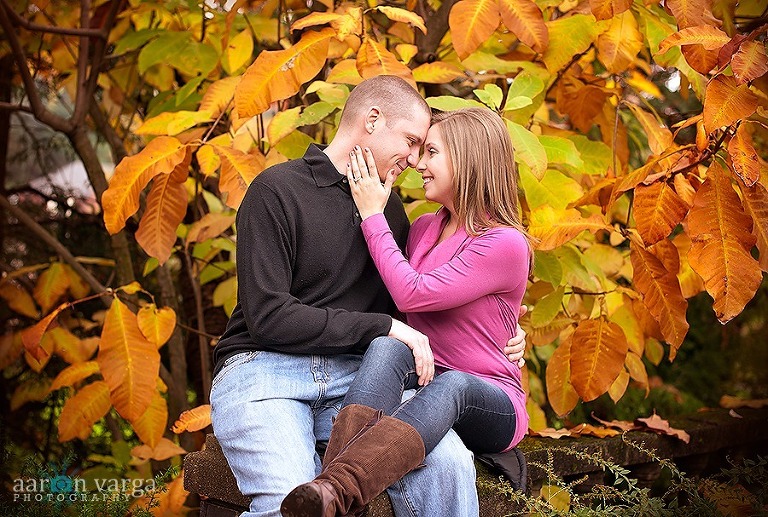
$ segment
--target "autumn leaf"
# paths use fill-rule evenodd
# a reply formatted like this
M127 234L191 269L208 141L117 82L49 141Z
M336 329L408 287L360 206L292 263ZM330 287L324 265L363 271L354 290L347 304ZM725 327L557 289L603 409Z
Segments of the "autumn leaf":
M171 174L161 174L154 179L147 201L145 211L135 235L137 241L148 255L157 258L161 265L165 263L170 256L177 238L176 233L177 227L183 220L187 210L187 192L183 183L174 182ZM191 156L190 152L186 161L188 167Z
M92 356L95 351L95 346L92 346L92 342L85 342L64 327L57 327L48 331L44 337L52 340L54 344L53 351L68 363L72 364L87 361Z
M682 45L681 51L686 61L693 69L702 74L706 75L717 66L718 55L717 51L713 51L707 50L703 45Z
M357 54L356 67L360 76L366 79L372 77L380 75L392 75L399 76L415 86L414 80L411 70L399 60L381 44L371 38L365 38Z
M548 29L544 21L541 9L532 0L498 0L498 7L504 26L517 36L521 42L528 46L538 53L543 53L549 45Z
M589 436L594 436L598 438L605 438L618 435L621 433L617 430L604 427L598 427L587 423L583 423L569 429L572 435Z
M0 335L0 370L3 370L17 361L24 351L24 346L19 332L13 332Z
M768 272L768 190L760 181L751 187L741 184L742 200L746 211L753 221L753 232L759 253L759 262L762 270Z
M611 19L608 29L597 37L598 58L605 65L607 70L613 73L617 73L630 67L638 53L643 47L643 40L642 35L639 31L636 19L631 11L625 11Z
M209 112L212 119L216 118L232 104L236 87L240 80L239 76L235 77L226 77L212 83L206 90L200 102L198 109L202 112Z
M688 231L693 243L688 256L691 266L703 278L707 291L714 299L713 309L720 322L725 323L740 313L748 301L752 299L762 280L762 274L758 263L749 253L757 240L751 232L752 224L751 217L744 212L741 201L733 188L729 174L714 160L707 173L707 177L697 194L688 216Z
M123 228L126 220L138 210L140 193L152 178L160 174L171 173L181 163L187 159L187 148L178 139L168 136L160 136L150 141L142 151L135 155L124 158L117 166L111 179L109 187L102 196L102 203L106 227L110 234L115 234Z
M599 20L606 20L622 13L630 8L632 4L632 0L590 0L590 7L593 15Z
M529 431L529 435L533 436L537 436L555 439L559 439L565 437L572 437L571 432L567 429L563 428L558 430L548 427L547 428L541 429L537 431Z
M586 85L581 81L566 73L557 90L556 105L560 113L567 114L574 126L582 132L587 132L595 122L596 117L601 113L606 100L612 95L597 85Z
M14 281L3 280L0 284L0 296L8 305L12 310L19 314L32 318L39 318L39 311L32 297L27 290Z
M151 459L159 461L165 460L175 456L188 453L185 449L179 446L167 438L162 437L154 448L146 444L134 447L131 451L131 455L141 460L146 460Z
M66 401L60 415L58 428L59 442L65 442L77 438L84 440L89 437L96 422L106 415L110 408L110 390L106 382L97 381L84 387Z
M300 18L292 24L290 28L292 32L295 31L318 25L326 25L343 17L343 15L337 13L327 12L323 13L319 12L312 12L307 15Z
M471 54L484 42L489 38L498 27L501 20L501 14L499 8L499 0L461 0L453 5L449 15L449 25L454 48L460 59L464 59Z
M50 387L51 392L59 389L63 387L72 387L77 383L99 372L99 367L97 361L87 361L72 364L60 372L53 381Z
M731 61L731 65L738 84L742 85L764 75L768 72L768 57L764 43L755 41L746 41L741 45Z
M69 290L72 296L76 299L85 298L91 291L91 287L69 264L64 264L64 268L66 273L69 278Z
M630 351L625 358L625 365L630 375L630 377L644 388L647 396L649 392L649 387L648 374L645 366L640 356Z
M202 242L209 239L221 236L223 232L231 228L235 221L235 215L219 213L208 213L191 225L186 237L186 245L197 242Z
M723 395L719 402L720 407L728 409L737 409L745 407L756 409L759 409L768 406L768 399L756 399L748 400L728 395Z
M561 417L569 413L576 405L580 397L570 383L570 369L571 341L567 340L560 344L550 358L546 370L546 376L547 398L553 410L557 415Z
M221 170L219 182L219 191L227 194L226 205L232 208L238 208L251 182L265 167L265 157L255 150L251 153L246 153L230 147L214 145L213 149L221 160Z
M662 124L650 113L633 104L628 105L640 124L648 138L648 144L653 154L659 155L665 152L673 143L673 136L669 129Z
M639 428L632 422L613 420L609 421L603 420L598 417L592 411L591 417L603 425L603 426L616 428L621 431L631 431Z
M34 358L39 361L49 358L50 353L41 348L41 343L43 336L54 321L60 312L69 307L69 303L65 303L56 308L44 318L34 325L22 331L21 337L25 350Z
M281 140L290 134L300 125L301 117L301 105L297 107L278 112L271 119L267 128L267 135L270 146L274 146Z
M251 34L251 29L246 28L229 41L221 56L221 60L222 68L230 75L238 70L243 66L251 59L254 47L253 38Z
M439 84L448 83L459 78L465 78L466 76L462 70L453 64L440 61L436 61L431 63L425 63L412 70L414 80L420 83L426 83Z
M710 82L706 90L706 100L703 111L705 130L710 133L724 126L730 125L738 120L746 118L753 114L757 108L758 98L745 84L739 85L734 78L729 76L719 75Z
M345 59L338 62L331 70L326 79L327 83L334 83L356 85L363 81L357 69L356 60L354 59Z
M651 430L660 434L676 437L685 443L689 443L690 439L690 435L683 430L672 428L668 422L660 417L654 412L653 416L646 418L637 418L636 421L642 424Z
M716 27L704 25L700 26L686 28L672 34L660 42L658 51L659 55L664 53L674 46L689 45L701 45L704 49L713 51L718 50L730 41L730 37L724 32Z
M711 11L711 0L666 0L665 5L673 15L680 29L697 26L713 26L721 23L716 19Z
M536 250L552 250L571 240L584 231L594 232L609 228L599 215L593 215L587 218L582 217L581 213L576 209L557 210L547 205L542 205L531 212L530 216L529 229L530 234L539 240Z
M751 136L747 129L746 125L742 123L739 126L735 134L731 139L728 145L728 153L731 159L733 170L736 172L747 187L751 187L757 182L760 177L760 160L753 144Z
M705 290L703 281L699 275L693 270L689 263L688 256L692 242L690 238L684 231L675 236L672 240L673 245L677 248L680 261L680 267L677 275L684 298L688 299Z
M297 93L301 85L316 75L325 63L330 39L335 36L335 31L329 27L319 32L310 31L305 33L299 42L285 50L275 51L262 51L253 63L247 68L235 90L235 107L240 118L247 118L262 113L267 110L272 102L285 99Z
M53 306L67 291L70 285L70 279L66 272L63 264L59 262L55 262L39 276L33 291L33 296L40 306L43 313L47 313Z
M159 309L153 304L148 304L141 308L137 314L137 321L139 328L144 336L159 348L169 340L175 329L176 323L176 313L169 307L163 307Z
M173 112L165 112L144 121L144 123L135 130L135 133L141 135L163 135L174 136L198 124L211 121L212 120L211 113L206 111L187 111L181 110Z
M177 434L179 434L185 431L192 432L203 429L211 424L211 405L205 404L183 412L181 414L172 427L172 431Z
M623 332L619 326L601 318L580 322L572 337L570 361L571 383L575 390L584 401L591 401L606 392L619 374L623 367L625 357L628 351L628 344Z
M572 16L562 17L546 22L549 38L549 44L543 54L542 59L548 69L552 74L557 72L571 61L573 57L587 50L593 43L600 29L593 15L576 14Z
M658 323L665 340L672 346L670 353L670 361L674 358L677 349L681 345L689 327L686 317L687 302L683 297L677 277L677 271L668 271L662 262L655 254L648 250L640 242L632 241L630 256L634 273L634 283L637 290L643 295L642 302Z
M427 34L427 30L422 17L415 13L401 8L382 6L378 6L374 8L381 12L391 20L409 24L421 30L423 34Z
M515 160L523 162L530 167L531 171L537 179L542 180L547 167L547 160L546 151L538 138L526 128L509 120L505 120L506 125L515 151Z
M102 374L110 389L111 400L116 410L129 421L137 420L149 406L155 390L155 380L159 374L160 356L154 343L146 339L139 328L136 315L121 301L115 298L106 315L101 337L101 344L97 358Z
M688 207L676 192L664 181L657 181L648 186L638 185L635 190L633 207L635 211L635 218L637 229L646 245L651 245L663 239L667 238L670 234L684 218L688 211Z
M11 411L15 411L28 402L36 402L43 401L48 395L50 391L50 379L43 377L32 377L21 383L14 391L10 398L9 402Z
M149 406L139 417L131 422L136 433L142 443L147 445L151 448L156 447L162 437L165 430L168 418L168 409L166 401L160 392L156 391L153 396Z

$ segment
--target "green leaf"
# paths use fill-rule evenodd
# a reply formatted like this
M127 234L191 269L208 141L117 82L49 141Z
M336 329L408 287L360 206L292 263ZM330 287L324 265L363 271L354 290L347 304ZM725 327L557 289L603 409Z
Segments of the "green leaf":
M314 142L312 138L300 131L296 130L285 137L274 147L278 152L289 159L294 159L301 158L305 153L310 144Z
M534 251L534 275L538 278L555 286L559 286L562 282L563 272L562 266L559 259L553 252L545 251Z
M552 251L559 258L563 271L565 283L574 287L590 292L596 292L601 288L592 277L582 261L583 256L577 248L571 245L565 245Z
M209 264L203 268L200 274L200 284L203 285L219 278L235 269L235 263L232 261L218 261Z
M156 64L164 63L189 76L195 76L199 75L206 76L215 68L219 60L217 52L210 46L193 40L191 32L171 32L158 37L143 48L139 55L138 66L140 74L146 73L147 69Z
M320 100L340 108L344 106L349 95L349 89L346 85L340 84L333 84L322 81L315 81L306 89L306 94L316 93Z
M549 163L563 164L579 171L583 168L584 164L573 142L565 138L554 136L549 136L543 135L538 137L540 142L544 148L546 153L547 159Z
M505 104L504 110L517 109L508 107L509 100L518 97L525 97L532 99L544 91L545 85L543 80L527 71L523 71L514 79L510 85L507 93L508 99L507 104Z
M581 172L591 175L604 175L612 165L612 151L605 143L591 140L585 136L581 135L571 135L567 139L573 142L583 161L583 165Z
M503 91L497 85L490 83L491 84L486 84L482 90L478 89L473 90L474 94L488 107L494 110L498 110L501 104L503 97Z
M518 110L533 104L533 100L531 98L523 96L518 96L513 98L507 98L507 101L505 103L504 110L507 111Z
M408 166L399 176L396 184L402 188L407 189L421 189L423 186L423 181L420 173L414 169Z
M574 56L585 51L594 41L600 31L601 23L597 23L593 15L576 14L572 16L559 18L553 21L546 22L549 34L549 46L541 57L550 73L556 73L569 63Z
M299 124L300 126L317 124L323 120L338 107L337 106L328 102L321 101L312 104L304 108L299 119Z
M562 308L562 304L564 293L564 287L560 286L554 291L539 299L534 306L531 316L531 322L532 326L538 328L546 326L555 318Z
M448 111L470 107L486 107L485 105L474 100L451 96L440 96L436 97L432 97L425 99L430 107L442 111Z
M183 32L169 32L165 31L165 33L144 47L139 54L138 65L138 70L140 74L144 74L150 67L156 64L170 62L183 51L191 40L191 33Z
M515 151L515 159L528 165L536 178L542 178L546 170L547 164L547 160L546 151L536 136L522 126L509 120L505 120Z
M175 95L173 96L175 105L178 107L185 101L193 94L196 93L198 88L205 78L204 76L199 76L192 79L188 82L183 87L179 88Z
M556 209L565 209L572 202L583 196L583 189L579 183L556 170L548 169L540 181L525 167L520 167L520 176L521 184L528 206L532 210L542 205L549 205Z
M142 46L157 35L167 33L167 31L160 29L144 29L134 32L128 32L117 41L114 49L113 54L118 55L134 50Z
M145 263L142 276L146 277L148 275L154 271L159 266L159 262L157 258L149 257Z

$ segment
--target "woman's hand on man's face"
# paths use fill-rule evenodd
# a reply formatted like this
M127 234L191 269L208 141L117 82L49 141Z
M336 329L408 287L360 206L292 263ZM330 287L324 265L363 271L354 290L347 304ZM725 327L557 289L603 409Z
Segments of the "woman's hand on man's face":
M377 213L383 213L390 195L391 189L396 177L394 170L388 171L384 185L382 185L373 156L369 148L362 149L356 145L354 150L350 153L346 171L353 198L358 208L360 215L363 220Z

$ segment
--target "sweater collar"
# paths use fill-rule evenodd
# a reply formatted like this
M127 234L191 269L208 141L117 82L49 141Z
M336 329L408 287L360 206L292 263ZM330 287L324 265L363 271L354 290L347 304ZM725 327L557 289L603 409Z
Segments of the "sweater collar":
M311 144L304 156L305 162L309 165L313 177L318 187L325 187L337 184L346 180L346 176L340 174L323 150L327 146L321 146L317 144Z

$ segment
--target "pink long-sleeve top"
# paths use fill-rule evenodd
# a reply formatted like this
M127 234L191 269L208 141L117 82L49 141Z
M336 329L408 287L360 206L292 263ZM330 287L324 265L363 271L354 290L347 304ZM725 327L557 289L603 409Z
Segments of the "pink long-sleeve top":
M529 270L529 252L525 237L518 231L509 227L492 228L477 236L469 236L462 227L441 243L437 242L448 218L448 210L442 209L436 213L422 216L414 222L409 234L406 251L411 261L406 259L398 247L383 215L377 214L364 220L362 228L371 255L388 289L399 309L406 314L408 324L426 335L429 339L437 368L458 370L473 374L499 387L509 396L516 412L516 428L508 450L518 444L527 431L526 395L522 387L521 372L518 366L509 362L502 350L508 339L514 335Z

